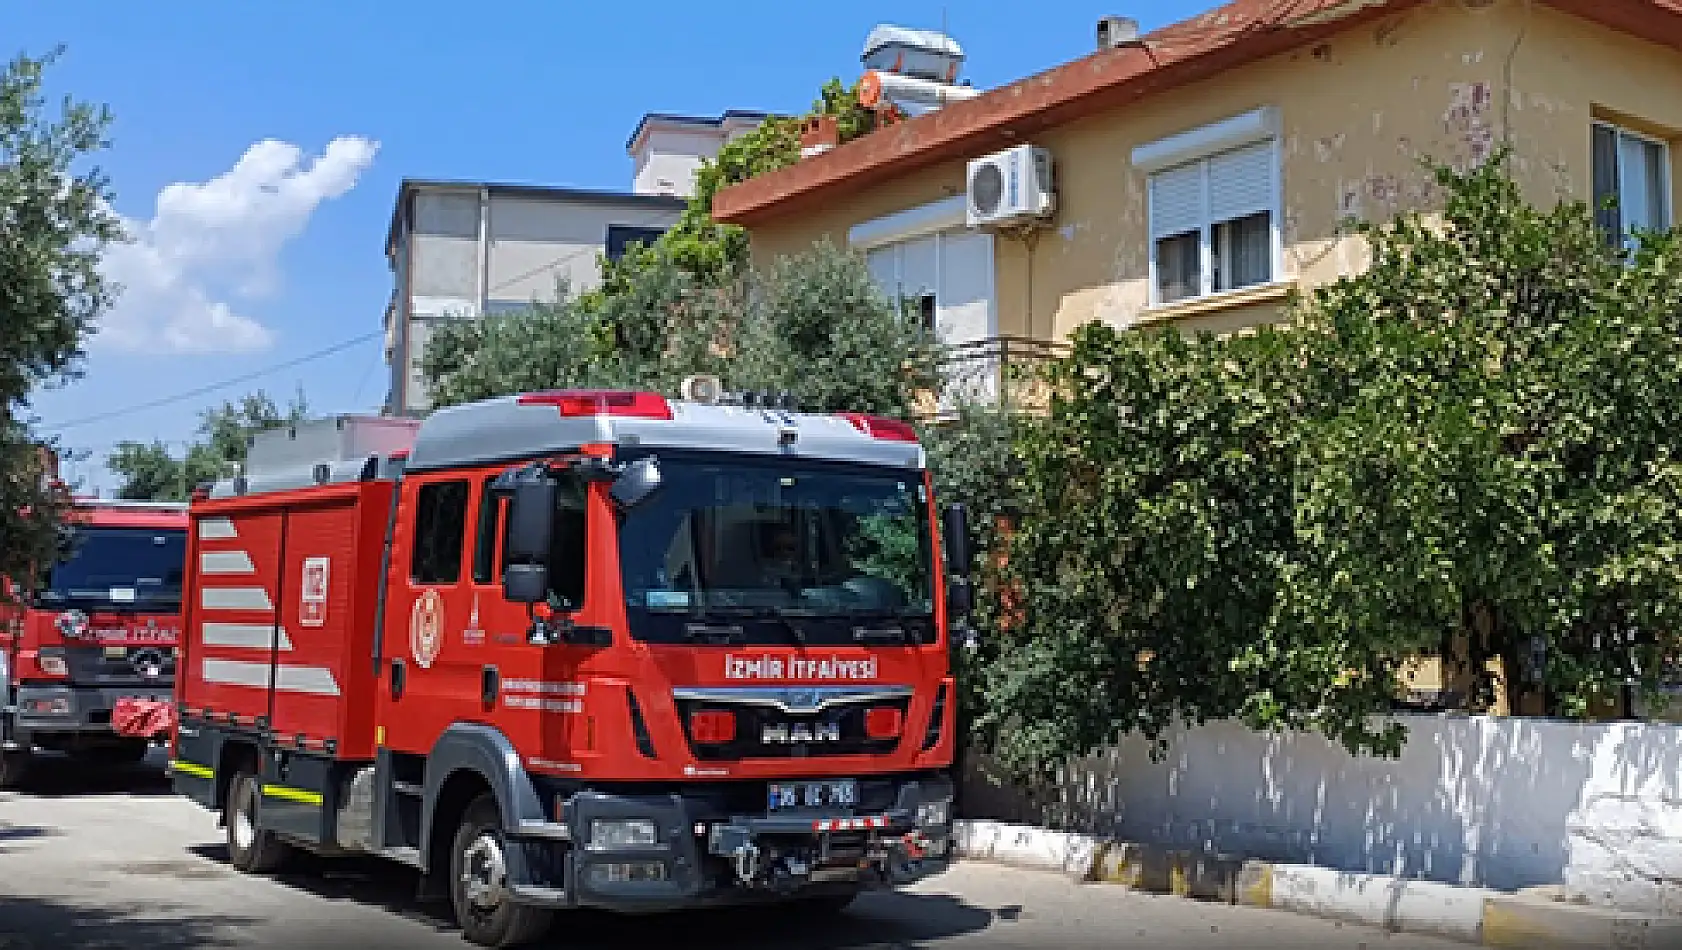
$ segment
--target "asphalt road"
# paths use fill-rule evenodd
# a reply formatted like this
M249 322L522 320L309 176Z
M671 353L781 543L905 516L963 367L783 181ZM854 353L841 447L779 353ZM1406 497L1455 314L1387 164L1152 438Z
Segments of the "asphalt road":
M413 874L379 863L318 862L276 879L240 875L227 866L214 816L173 795L157 766L114 773L83 772L61 761L48 761L22 791L0 792L0 950L279 948L464 948L442 905L415 903ZM839 921L814 922L733 911L634 919L592 914L563 915L551 940L553 947L595 950L658 946L703 950L905 950L1005 950L1009 948L1145 948L1160 950L1221 947L1333 950L1364 948L1448 950L1465 946L1274 912L1137 894L1104 885L1077 886L1056 876L964 862L908 893L867 895Z

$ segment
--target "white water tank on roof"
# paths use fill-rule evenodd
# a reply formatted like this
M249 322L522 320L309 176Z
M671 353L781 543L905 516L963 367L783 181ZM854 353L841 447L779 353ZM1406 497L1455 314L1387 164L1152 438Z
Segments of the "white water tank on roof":
M255 433L249 439L245 469L250 474L330 463L361 461L370 455L383 456L410 449L420 424L419 420L396 417L341 414Z
M916 77L938 83L954 83L965 57L960 45L950 37L938 31L920 30L881 23L868 35L860 61L865 69Z
M892 105L908 116L917 116L939 108L952 102L961 101L980 95L980 91L971 87L932 82L922 78L878 71L868 71L860 78L857 96L861 105L869 109L875 109L884 104Z

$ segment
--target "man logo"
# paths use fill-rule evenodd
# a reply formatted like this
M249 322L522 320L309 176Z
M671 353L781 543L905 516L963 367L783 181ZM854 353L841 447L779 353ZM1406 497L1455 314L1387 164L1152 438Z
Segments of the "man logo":
M841 737L839 723L825 723L801 724L767 724L762 728L761 741L765 744L792 744L822 742L839 742Z

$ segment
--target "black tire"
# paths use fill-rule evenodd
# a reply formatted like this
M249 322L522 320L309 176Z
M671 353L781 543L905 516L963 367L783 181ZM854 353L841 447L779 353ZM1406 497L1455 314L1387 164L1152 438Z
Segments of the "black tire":
M502 830L500 813L494 796L488 793L474 800L465 811L453 839L449 869L451 899L458 925L467 941L484 947L509 948L523 946L543 937L553 922L553 910L514 903L509 892L506 871L507 842Z
M0 750L0 789L12 789L20 785L24 777L29 770L33 757L30 751L26 749L18 750Z
M227 848L231 865L244 873L269 874L280 869L290 856L290 848L270 831L263 830L260 825L261 791L257 776L242 769L229 780L224 812Z

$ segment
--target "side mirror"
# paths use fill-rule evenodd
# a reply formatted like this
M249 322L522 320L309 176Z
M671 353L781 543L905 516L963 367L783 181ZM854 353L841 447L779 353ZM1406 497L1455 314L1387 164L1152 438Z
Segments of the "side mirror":
M948 609L950 614L957 618L967 619L972 613L974 607L973 598L973 591L967 578L957 578L949 582L948 591Z
M949 612L956 617L967 620L973 610L973 592L969 579L973 555L970 540L970 528L966 506L961 503L953 503L946 508L943 519L943 531L949 580L947 588Z
M507 517L504 563L508 565L542 564L547 562L551 545L557 496L557 486L553 478L539 467L529 467L514 473L507 483L510 500Z
M643 457L629 464L614 481L610 490L610 497L622 508L630 508L644 501L658 489L662 482L662 475L657 458Z
M511 603L520 603L531 605L546 602L548 594L549 583L547 566L542 563L522 563L505 566L502 581L504 598Z
M948 506L944 513L943 530L948 571L953 574L967 576L971 567L973 556L970 541L970 528L966 506L961 503L953 503Z

